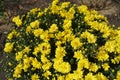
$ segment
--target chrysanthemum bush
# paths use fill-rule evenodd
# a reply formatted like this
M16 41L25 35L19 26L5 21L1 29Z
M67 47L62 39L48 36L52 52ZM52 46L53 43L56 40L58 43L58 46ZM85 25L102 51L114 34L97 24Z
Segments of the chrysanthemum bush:
M6 72L6 77L10 80L65 80L111 80L115 79L116 80L120 80L120 30L118 29L113 29L113 28L108 22L106 18L102 15L98 14L98 12L94 10L88 10L87 6L83 5L79 6L73 5L68 2L59 3L59 1L58 0L54 0L51 5L47 8L43 10L41 10L37 8L31 10L26 14L22 16L18 16L13 18L13 22L15 23L14 28L8 34L4 50L5 53L7 58L6 63L6 68L4 68L7 73Z

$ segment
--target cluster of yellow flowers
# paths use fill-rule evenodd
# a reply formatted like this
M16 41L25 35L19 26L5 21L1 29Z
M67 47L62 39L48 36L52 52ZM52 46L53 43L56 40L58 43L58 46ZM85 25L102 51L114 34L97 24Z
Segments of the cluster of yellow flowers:
M119 80L120 78L120 68L119 70L120 64L120 30L118 29L114 29L109 25L107 20L104 16L97 13L97 11L93 10L89 11L87 7L88 6L82 5L77 7L74 3L74 5L70 4L70 2L64 2L60 4L58 0L53 0L52 5L47 8L43 11L37 8L31 10L27 14L22 16L23 17L18 16L13 18L13 22L14 22L16 26L13 30L9 32L6 42L4 50L7 54L8 52L7 57L9 61L8 63L9 67L6 72L8 72L7 78L10 80L15 79L15 80L19 79L32 80L107 80L112 79Z

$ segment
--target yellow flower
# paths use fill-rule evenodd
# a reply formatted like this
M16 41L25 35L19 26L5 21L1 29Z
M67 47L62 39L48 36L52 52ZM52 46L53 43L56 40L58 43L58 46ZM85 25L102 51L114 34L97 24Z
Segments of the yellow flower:
M80 59L78 62L78 66L77 64L78 69L82 70L84 68L89 69L90 64L88 60L89 59Z
M60 0L53 0L52 5L56 5L59 1Z
M14 38L13 37L13 33L9 33L7 38L10 39Z
M64 77L66 78L62 80L74 80L75 77L73 73L69 73ZM81 79L80 78L80 80L81 80Z
M85 12L83 11L88 10L88 7L86 5L82 5L78 7L79 11Z
M105 49L110 52L114 52L115 51L115 47L116 43L115 41L107 41L105 44Z
M65 18L69 20L72 20L74 18L74 14L72 14L69 12L68 11L65 15Z
M33 32L35 36L35 37L39 37L43 32L43 29L38 28L40 29L35 29Z
M55 45L58 47L60 47L62 43L61 41L56 41Z
M42 64L43 63L46 63L50 61L47 59L47 57L43 54L42 54L40 59L41 59Z
M38 61L35 57L33 60L32 58L32 62L31 65L36 69L41 69L42 65L40 61Z
M30 67L31 59L28 57L27 57L23 59L23 69L26 73L27 72L29 67Z
M18 37L22 34L19 32L15 33L16 35L16 37Z
M88 11L88 7L85 5L80 5L82 6L78 6L78 8L79 12L84 14L87 15L91 13Z
M5 46L4 51L8 53L10 53L13 49L14 43L6 43Z
M83 80L83 71L81 70L77 70L72 73L67 74L65 78L65 80Z
M8 80L14 80L12 78L8 78Z
M65 56L66 52L64 48L62 47L57 47L55 53L55 57L57 58L61 58Z
M12 20L18 27L22 25L22 19L21 21L20 16L16 16L18 17L14 17Z
M31 63L31 57L26 57L24 58L23 59L23 63L26 64L27 64Z
M16 57L14 58L18 61L21 60L23 56L23 52L21 51L17 53L16 52Z
M42 68L45 72L46 71L49 69L51 69L49 68L53 65L52 64L51 62L47 62L46 64L45 62L42 66Z
M30 12L30 13L34 14L38 11L40 11L40 8L33 8L35 9L31 9Z
M61 40L65 35L65 33L60 31L55 35L56 37L56 39Z
M11 33L8 34L7 39L11 39L16 35L17 37L16 33L17 34L16 30L13 29Z
M64 33L65 31L65 35L63 39L64 40L69 42L75 38L75 36L72 32L71 30L65 30Z
M58 75L57 80L64 80L65 76L59 76Z
M60 10L60 13L59 13L61 17L65 17L67 13L68 12L64 9Z
M101 22L103 23L99 23L99 27L97 28L101 31L100 32L104 33L103 36L105 38L109 37L111 29L110 28L106 22Z
M96 75L95 77L92 73L88 73L85 77L85 80L97 80Z
M51 50L51 47L49 43L47 42L45 42L38 45L39 48L41 53L44 54L49 54Z
M104 63L102 66L105 71L109 71L107 70L111 67L107 64L109 63Z
M29 67L31 66L27 64L24 64L23 67L24 72L27 72Z
M79 51L74 52L74 56L72 57L79 59L83 59L85 57L82 55L82 51L81 50Z
M119 64L120 60L120 55L116 56L113 60L112 58L112 63L117 64Z
M102 22L100 23L97 21L89 21L87 22L89 26L90 25L92 29L98 30L102 33L104 34L102 35L104 38L108 38L110 34L111 30L107 23L106 22ZM88 17L89 17L89 16L88 15Z
M100 61L104 61L108 60L109 56L107 52L104 50L100 49L98 53L97 54L97 59Z
M52 11L50 11L54 14L55 14L59 13L60 7L56 5L52 5L51 8Z
M54 58L53 61L57 63L56 64L61 64L63 62L63 58ZM56 66L57 66L58 65L56 65Z
M75 12L74 7L71 7L67 13L65 15L66 19L71 20L75 17L74 16Z
M84 18L85 22L89 23L89 22L94 20L94 15L90 14L91 15L86 15Z
M120 39L120 30L111 30L110 37L111 39L110 40L106 42L105 47L107 51L111 52L120 53L120 41L119 43Z
M18 78L22 77L21 76L22 68L22 64L20 62L14 69L13 77Z
M75 8L73 7L72 7L69 9L69 13L73 14L73 16L75 12Z
M116 42L116 48L115 52L119 53L120 55L120 41L119 43L120 39L120 37Z
M34 49L34 50L33 54L37 56L37 55L40 51L40 49L37 45Z
M49 80L49 76L52 75L50 71L45 71L47 72L43 73L43 76ZM53 80L53 79L52 78L52 80Z
M29 53L31 50L29 46L26 46L23 50L24 53Z
M53 14L58 13L59 9L60 9L58 5L57 7L57 2L58 4L59 0L55 0L52 2L51 11Z
M71 46L75 49L77 49L82 46L82 43L81 43L79 38L76 38L71 41Z
M41 80L39 79L40 77L40 76L34 73L31 77L31 80Z
M51 33L49 33L49 37L51 38L55 38L55 34Z
M63 9L69 7L70 3L71 2L64 2L62 3L60 8Z
M12 66L12 63L10 62L7 63L9 64L7 65Z
M95 43L96 41L96 37L92 34L86 31L82 33L81 36L83 38L87 38L88 43Z
M91 11L91 12L95 17L97 19L102 19L106 21L107 22L108 22L107 19L104 15L98 14L98 12L94 10ZM96 14L96 15L95 16L95 14Z
M71 71L71 67L70 64L68 62L62 62L59 64L59 62L54 62L54 64L53 66L55 70L62 73L69 73ZM59 66L58 66L59 65Z
M58 29L57 24L52 24L49 29L49 32L54 33L52 32L56 32Z
M102 74L103 73L99 73L96 75L97 79L98 80L108 80L107 77Z
M66 30L71 29L72 23L72 21L67 19L65 19L63 24L63 28Z
M116 80L120 80L120 71L117 71L117 73Z
M39 28L40 22L39 20L36 20L32 22L31 21L30 26L33 28Z
M41 17L43 14L43 12L39 12L37 17Z
M74 71L73 79L78 80L82 80L83 76L83 71L81 70L78 70Z
M50 40L50 36L48 30L44 31L40 36L40 38L46 42L48 42Z
M30 26L27 26L26 31L26 33L30 33L32 30Z
M98 15L98 11L94 10L89 11L92 13L90 14Z
M98 65L94 64L96 63L91 63L89 67L89 71L91 71L96 72L98 69Z
M89 24L91 28L97 30L99 30L99 26L100 26L99 22L95 21L91 21L87 22L88 24L88 26ZM88 17L89 17L89 16L88 15Z

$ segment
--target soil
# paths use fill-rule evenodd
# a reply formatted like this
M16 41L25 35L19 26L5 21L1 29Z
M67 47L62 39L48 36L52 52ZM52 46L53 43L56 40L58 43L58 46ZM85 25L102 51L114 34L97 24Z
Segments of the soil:
M4 0L5 6L5 11L4 14L6 15L1 18L0 19L0 63L3 58L4 60L4 55L3 50L6 37L7 32L11 29L12 29L12 24L11 20L14 16L19 15L21 15L27 12L31 9L33 8L40 7L42 9L43 9L51 4L52 0ZM108 19L108 20L111 25L115 25L115 27L116 27L120 26L120 0L106 0L106 2L103 2L107 4L103 5L105 6L101 8L97 8L94 6L89 6L88 4L89 8L90 9L95 9L99 11L99 13L105 15ZM74 4L74 3L78 5L80 4L84 4L86 3L81 3L80 0L59 0L62 1L69 1ZM2 80L6 80L5 77L5 73L2 71L0 71L0 79ZM0 64L0 69L2 69L2 64ZM86 2L91 0L85 0ZM113 2L108 2L108 1L112 1ZM105 1L105 0L101 0L101 1ZM100 4L104 4L103 3L99 3ZM98 2L97 4L96 4L97 6Z

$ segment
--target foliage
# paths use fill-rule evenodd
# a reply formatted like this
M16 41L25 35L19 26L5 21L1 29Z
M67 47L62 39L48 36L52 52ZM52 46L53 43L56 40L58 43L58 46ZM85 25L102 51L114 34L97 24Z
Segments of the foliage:
M14 17L12 21L16 24L14 25L14 29L10 31L7 37L6 43L5 46L4 51L6 54L7 59L5 63L6 63L5 70L7 73L6 77L10 80L25 80L23 79L30 80L85 80L105 80L114 79L119 80L120 78L120 42L119 44L120 38L120 30L118 29L113 29L109 24L106 18L102 15L98 14L98 12L94 10L88 10L87 6L83 5L79 6L73 5L68 2L59 3L59 1L58 0L54 0L50 6L44 10L43 11L37 8L31 10L26 14L22 16L18 16Z
M4 8L4 1L2 0L0 0L0 16L3 16Z

